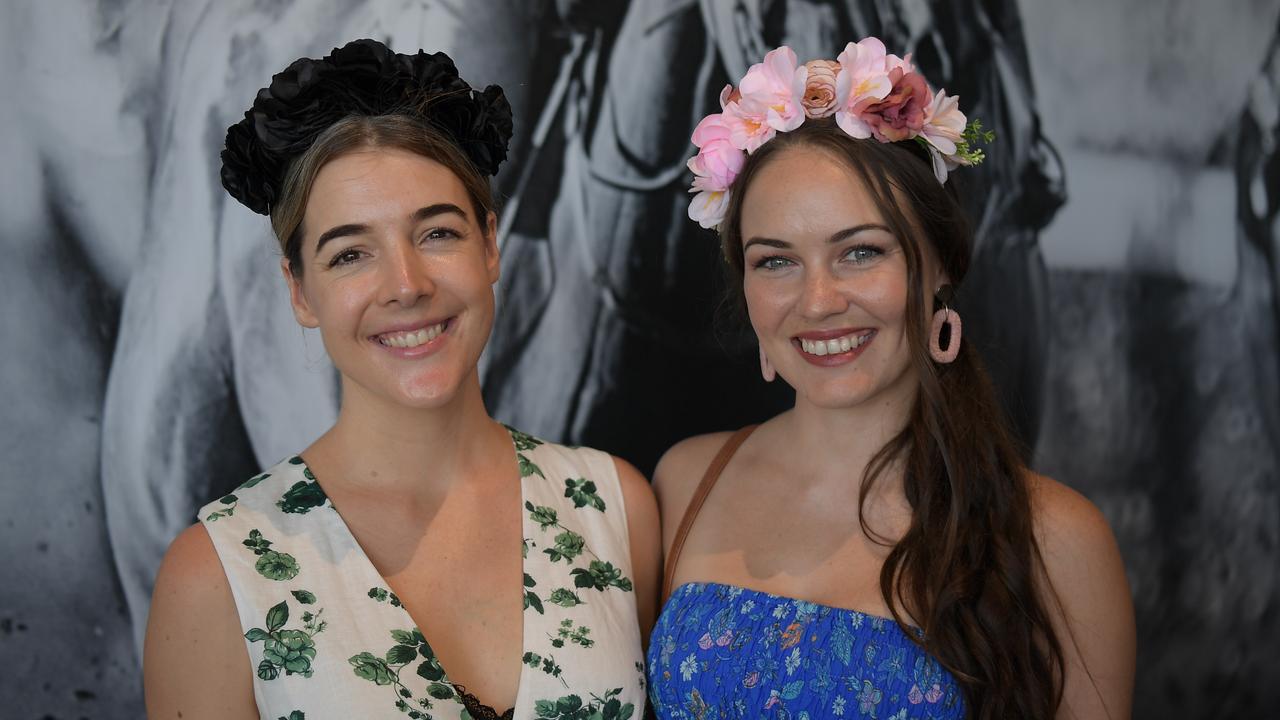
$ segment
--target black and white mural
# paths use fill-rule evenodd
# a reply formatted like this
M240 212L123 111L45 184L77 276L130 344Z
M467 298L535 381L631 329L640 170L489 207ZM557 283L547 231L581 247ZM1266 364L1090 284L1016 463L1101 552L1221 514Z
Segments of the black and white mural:
M966 112L998 133L984 166L956 176L979 234L975 264L960 297L966 332L981 348L1037 469L1080 489L1104 510L1119 538L1139 614L1137 718L1269 717L1280 697L1280 227L1280 0L588 0L20 0L0 5L0 244L3 272L0 524L0 693L6 718L129 718L142 716L139 652L153 576L164 549L202 504L314 439L336 415L337 383L318 336L299 330L289 310L268 223L226 197L217 180L222 136L276 69L359 37L378 37L399 51L448 51L471 84L501 83L517 114L512 156L499 178L503 261L498 317L483 364L485 397L494 416L547 438L610 449L648 472L666 447L688 435L755 422L789 404L787 390L760 381L751 340L719 311L722 286L714 237L686 219L690 131L726 83L773 46L790 44L801 58L834 57L847 41L875 33L893 49L911 51L930 82L962 97Z

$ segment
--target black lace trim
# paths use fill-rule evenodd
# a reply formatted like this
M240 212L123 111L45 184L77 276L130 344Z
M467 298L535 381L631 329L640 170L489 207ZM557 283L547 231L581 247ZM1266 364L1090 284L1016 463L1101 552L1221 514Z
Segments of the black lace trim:
M513 720L514 714L514 707L500 714L496 710L480 701L460 684L454 683L453 685L467 711L474 720Z

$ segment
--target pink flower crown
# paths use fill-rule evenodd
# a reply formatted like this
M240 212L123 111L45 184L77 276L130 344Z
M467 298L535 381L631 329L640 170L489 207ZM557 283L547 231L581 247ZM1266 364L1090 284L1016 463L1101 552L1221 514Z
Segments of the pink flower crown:
M779 133L795 130L808 118L822 118L834 115L837 126L854 139L874 137L883 143L914 139L927 149L938 181L945 184L949 170L962 165L974 165L983 161L983 152L971 145L992 139L991 132L984 133L978 120L970 124L958 107L958 98L939 90L935 95L910 60L887 53L884 44L873 36L848 44L836 61L814 60L799 66L795 52L785 45L768 52L762 62L751 67L736 88L728 84L720 94L721 112L707 116L696 126L691 140L700 150L687 164L695 176L690 192L696 194L689 207L689 217L705 228L714 228L723 221L732 185L748 155Z

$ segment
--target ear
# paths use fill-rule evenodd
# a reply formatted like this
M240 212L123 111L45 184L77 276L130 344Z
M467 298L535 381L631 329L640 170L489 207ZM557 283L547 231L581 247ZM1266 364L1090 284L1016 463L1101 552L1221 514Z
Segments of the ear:
M497 220L496 213L490 211L486 219L485 236L485 260L488 277L491 284L496 283L500 276L500 255L497 243Z
M305 328L316 328L319 324L318 319L311 310L302 288L301 280L295 277L290 270L290 264L288 258L281 258L281 269L289 291L291 305L297 322Z

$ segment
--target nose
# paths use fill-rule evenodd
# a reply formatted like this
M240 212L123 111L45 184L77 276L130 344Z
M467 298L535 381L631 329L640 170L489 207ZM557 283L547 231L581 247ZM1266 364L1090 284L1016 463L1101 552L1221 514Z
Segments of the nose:
M401 241L393 244L384 254L384 261L381 268L382 278L380 299L383 304L396 303L407 307L413 305L423 298L434 294L435 288L428 264L411 241Z
M826 268L820 267L805 274L798 306L801 315L810 319L820 319L844 312L848 306L848 302L840 290L838 279Z

